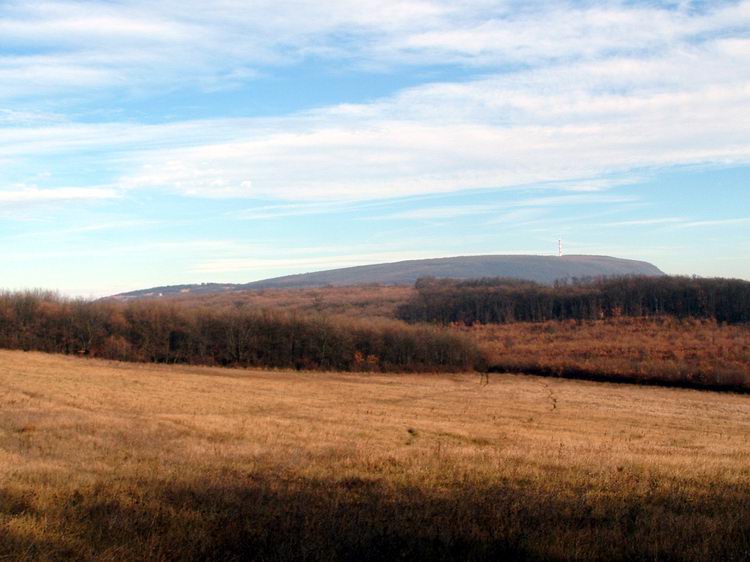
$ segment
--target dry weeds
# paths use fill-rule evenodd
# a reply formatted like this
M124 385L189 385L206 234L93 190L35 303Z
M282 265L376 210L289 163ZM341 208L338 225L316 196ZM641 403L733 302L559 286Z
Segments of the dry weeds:
M293 311L307 313L321 313L359 318L395 318L396 308L406 302L415 293L412 285L365 285L363 286L337 286L313 288L261 289L237 290L211 294L201 294L183 293L175 295L167 295L157 300L174 302L185 306L208 307L214 310L225 308L244 309L255 308Z
M535 559L590 560L644 559L750 560L750 400L739 395L490 374L489 386L480 385L478 375L366 375L256 371L127 364L0 350L0 559L163 560L250 559L276 560L385 559Z
M490 367L504 371L517 371L571 376L618 377L635 381L682 384L698 387L718 388L722 387L750 391L750 325L724 325L708 320L680 320L668 317L656 318L624 318L601 321L556 321L541 323L520 323L500 325L479 325L456 328L468 333L485 349Z

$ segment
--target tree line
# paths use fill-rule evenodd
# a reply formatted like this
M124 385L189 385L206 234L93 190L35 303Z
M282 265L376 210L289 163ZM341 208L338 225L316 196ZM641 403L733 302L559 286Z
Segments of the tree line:
M38 292L0 293L0 347L87 356L130 361L252 367L340 370L393 371L454 371L472 369L481 364L482 358L475 344L464 335L429 326L410 326L396 320L366 321L266 310L216 310L156 302L124 303L67 299L52 293Z
M750 282L731 279L711 279L665 276L661 277L628 277L578 281L547 286L531 282L502 279L485 279L468 281L421 279L416 283L416 292L410 300L398 308L397 317L409 322L456 323L472 324L479 323L541 322L551 320L592 320L626 316L631 317L671 316L679 318L701 318L730 323L750 323Z

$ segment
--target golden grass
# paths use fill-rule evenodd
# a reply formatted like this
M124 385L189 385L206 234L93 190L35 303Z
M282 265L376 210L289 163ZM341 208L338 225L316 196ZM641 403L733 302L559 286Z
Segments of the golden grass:
M0 350L0 559L162 560L251 559L275 560L386 559L534 559L589 560L643 559L750 560L750 401L747 396L491 374L488 386L479 385L479 375L377 375L256 371L128 364Z

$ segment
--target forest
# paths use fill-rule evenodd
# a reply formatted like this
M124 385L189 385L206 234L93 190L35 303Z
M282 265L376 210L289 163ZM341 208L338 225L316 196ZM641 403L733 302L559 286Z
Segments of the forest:
M396 320L339 318L285 311L178 306L174 303L147 302L121 303L67 299L48 292L0 293L0 348L40 351L130 361L230 366L359 371L445 371L473 370L481 363L481 355L476 345L466 335L433 326L410 326Z
M662 277L629 277L575 281L546 286L530 282L502 279L488 279L468 281L421 279L416 283L416 290L409 301L399 306L396 313L398 318L411 322L427 322L443 324L500 324L518 322L543 322L551 320L597 320L622 317L661 317L711 319L721 323L750 323L750 282L730 279L708 279L666 276Z
M413 287L335 287L306 290L236 292L216 298L200 297L125 301L68 299L47 291L0 293L0 347L138 362L365 372L451 372L464 371L517 372L550 376L709 388L747 392L750 388L748 334L750 327L750 283L732 280L666 277L584 280L552 286L500 279L465 281L422 279Z

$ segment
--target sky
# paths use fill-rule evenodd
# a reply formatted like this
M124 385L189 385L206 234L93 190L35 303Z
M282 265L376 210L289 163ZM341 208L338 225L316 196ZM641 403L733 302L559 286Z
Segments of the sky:
M650 261L669 274L750 278L750 1L678 1L358 0L68 1L0 0L0 289L46 288L70 295L93 297L160 285L208 282L246 282L285 274L388 261L475 254L555 254L561 238L567 253L606 255Z

